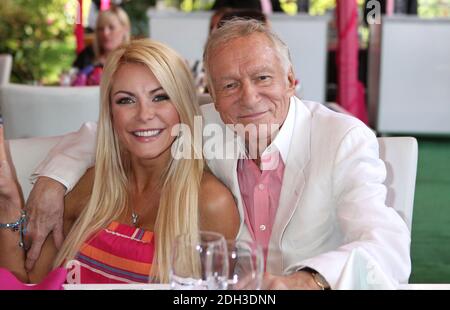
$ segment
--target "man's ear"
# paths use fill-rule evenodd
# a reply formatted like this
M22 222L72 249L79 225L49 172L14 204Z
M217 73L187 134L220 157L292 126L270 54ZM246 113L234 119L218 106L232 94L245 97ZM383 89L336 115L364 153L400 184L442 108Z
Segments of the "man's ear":
M290 96L296 95L295 94L296 81L292 66L291 65L288 71L287 77L288 81L288 91Z

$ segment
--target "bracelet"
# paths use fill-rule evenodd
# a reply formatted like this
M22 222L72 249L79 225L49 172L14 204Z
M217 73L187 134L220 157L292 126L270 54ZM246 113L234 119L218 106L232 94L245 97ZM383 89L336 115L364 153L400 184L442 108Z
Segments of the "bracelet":
M4 223L0 223L0 228L10 229L15 232L19 231L20 238L19 243L19 247L24 248L24 236L26 232L26 228L27 218L26 212L23 210L21 210L21 215L19 219L16 222L3 224Z

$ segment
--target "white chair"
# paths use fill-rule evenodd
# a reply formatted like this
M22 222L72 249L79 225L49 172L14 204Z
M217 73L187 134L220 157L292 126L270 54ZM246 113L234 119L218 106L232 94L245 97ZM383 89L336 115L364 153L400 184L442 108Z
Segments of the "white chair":
M25 200L27 199L32 187L29 178L35 169L44 159L53 146L59 142L62 136L57 136L53 137L34 138L24 139L8 140L9 148L19 183L21 186Z
M3 85L9 83L12 67L12 56L8 54L0 54L0 85Z
M5 137L8 139L13 139L44 136L52 136L59 135L73 131L78 130L83 123L89 121L97 121L99 112L99 86L83 87L55 87L9 84L0 87L0 110L4 121L5 131Z
M417 166L418 154L418 147L416 139L412 137L384 137L378 139L380 150L380 158L385 162L387 173L385 184L388 190L386 203L388 207L393 207L405 221L410 231L412 227L412 222L414 199Z

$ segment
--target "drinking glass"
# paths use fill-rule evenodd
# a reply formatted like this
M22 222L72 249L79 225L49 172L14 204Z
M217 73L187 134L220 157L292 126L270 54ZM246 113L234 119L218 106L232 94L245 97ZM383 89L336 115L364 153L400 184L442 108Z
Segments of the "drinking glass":
M262 247L254 242L242 241L238 240L234 241L227 240L227 244L229 264L228 289L235 290L243 289L250 290L259 290L261 287L264 270L264 259Z
M229 270L228 263L227 244L223 235L213 232L201 231L198 236L192 236L185 234L180 235L175 238L171 262L170 279L170 284L172 289L181 290L223 290L227 288L227 278Z

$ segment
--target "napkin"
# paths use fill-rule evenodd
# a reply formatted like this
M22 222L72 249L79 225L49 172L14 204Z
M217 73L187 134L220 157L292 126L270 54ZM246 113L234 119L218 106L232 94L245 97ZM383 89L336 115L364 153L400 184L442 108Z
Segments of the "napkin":
M0 268L0 290L61 290L63 289L62 285L66 279L67 270L64 268L58 268L49 273L46 277L41 283L37 284L24 284L19 280L8 270L4 268Z

